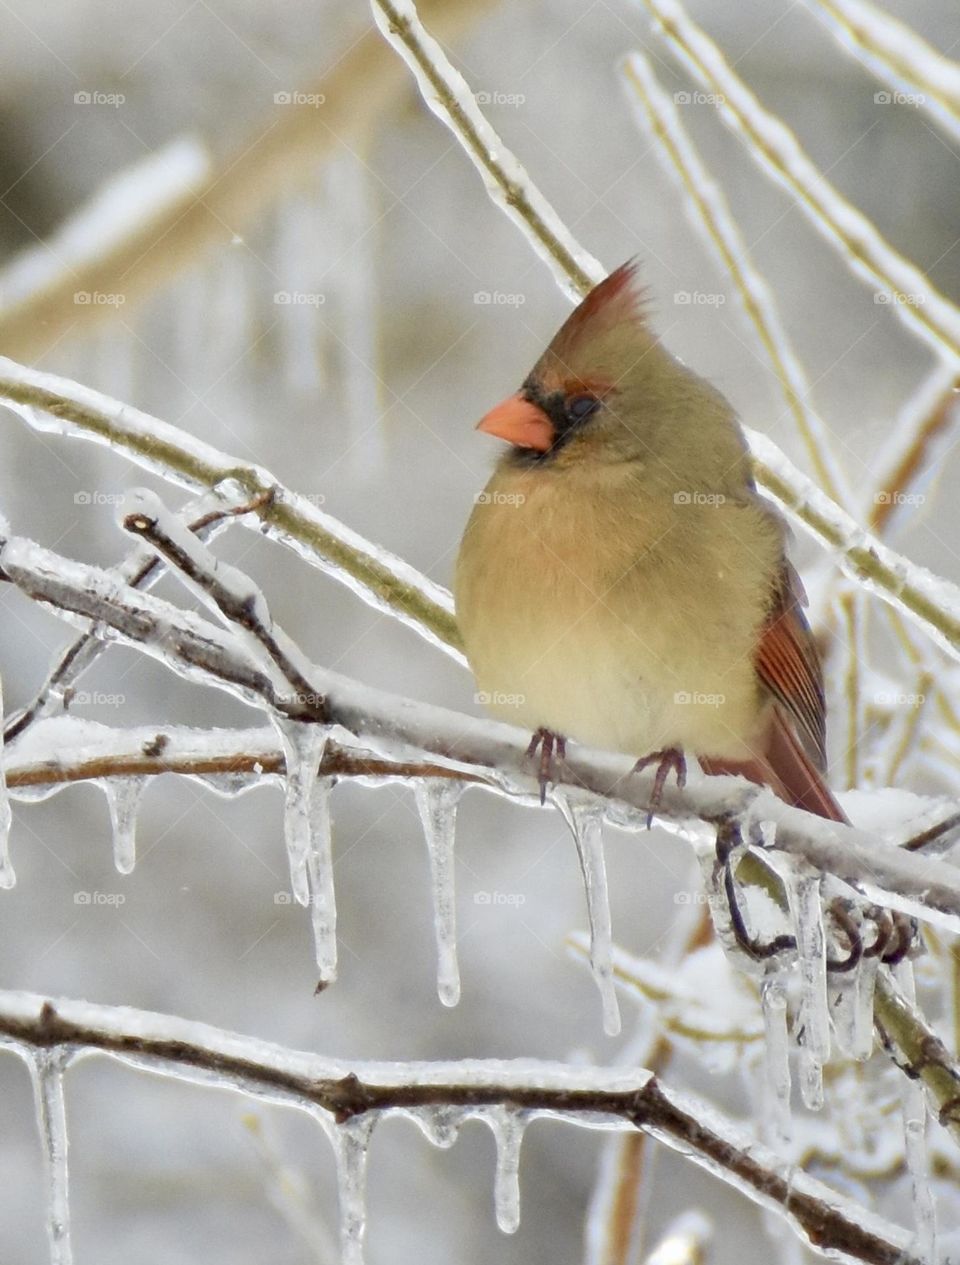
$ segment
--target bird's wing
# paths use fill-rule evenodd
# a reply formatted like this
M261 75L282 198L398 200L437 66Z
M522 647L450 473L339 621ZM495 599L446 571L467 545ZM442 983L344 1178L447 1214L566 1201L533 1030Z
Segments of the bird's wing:
M820 659L812 633L803 611L806 599L801 581L789 563L784 561L768 617L760 635L755 662L758 677L773 697L782 716L795 731L805 751L820 772L824 772L826 761L825 738L825 703Z

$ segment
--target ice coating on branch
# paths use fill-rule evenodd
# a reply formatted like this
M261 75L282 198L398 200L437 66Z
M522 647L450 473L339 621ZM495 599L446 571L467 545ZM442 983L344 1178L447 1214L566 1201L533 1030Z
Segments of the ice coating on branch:
M317 962L323 982L335 979L337 958L335 893L333 883L330 802L332 778L318 776L328 737L327 727L274 717L274 721L281 738L286 762L284 817L284 832L294 898L299 904L311 907Z
M478 107L476 95L433 37L423 28L412 0L375 0L373 7L375 19L383 35L412 71L426 105L453 133L480 174L490 199L521 229L540 258L549 266L561 288L576 302L582 297L554 252L545 247L544 236L531 230L529 220L516 209L520 195L559 247L594 285L603 279L606 269L580 246L510 149L506 147ZM438 89L438 83L454 105L453 111Z
M796 935L800 978L800 1003L797 1021L797 1035L799 1046L799 1078L802 1100L809 1110L820 1110L823 1105L822 1067L830 1052L830 1032L827 993L825 941L820 893L821 875L800 869L786 886Z
M790 1105L791 1091L787 999L784 973L774 969L765 975L761 984L761 1006L765 1029L764 1052L764 1070L767 1107L764 1118L766 1140L777 1150L782 1150L790 1139L792 1130Z
M490 1127L496 1146L496 1165L494 1185L494 1202L497 1225L503 1233L512 1234L519 1228L520 1214L519 1162L523 1135L527 1120L525 1113L509 1106L499 1106L484 1112L482 1117Z
M913 302L894 302L888 306L912 330L941 351L946 347L955 357L960 346L960 312L931 285L924 273L881 236L874 224L840 194L802 149L793 132L776 116L768 112L727 61L718 45L690 18L680 0L644 0L663 33L687 69L716 100L718 113L730 127L748 139L747 150L751 158L795 195L797 204L821 235L841 252L850 271L889 292L913 297Z
M3 738L4 715L2 678L0 680L0 889L11 889L15 884L16 879L9 852L9 839L12 822L11 807L3 764L4 747Z
M457 956L454 852L457 805L463 790L462 784L452 779L435 778L418 782L415 787L415 795L429 855L432 900L438 964L437 982L439 998L445 1006L455 1006L460 999L460 980Z
M147 777L108 778L100 783L106 796L111 821L114 863L119 873L128 874L134 870L136 855L136 833L137 815L148 781Z
M51 1265L72 1265L73 1257L71 1244L68 1196L68 1141L63 1084L65 1053L60 1047L33 1050L28 1060L33 1081L40 1137L43 1151L46 1184L47 1224Z
M621 1030L621 1020L613 973L611 920L602 837L603 808L595 803L578 803L565 793L554 792L553 799L569 826L577 848L584 885L591 936L590 964L602 998L604 1031L609 1036L617 1036Z

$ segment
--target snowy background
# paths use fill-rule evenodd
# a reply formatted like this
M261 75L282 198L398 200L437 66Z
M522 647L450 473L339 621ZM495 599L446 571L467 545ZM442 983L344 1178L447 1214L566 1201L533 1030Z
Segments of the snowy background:
M475 172L406 78L366 135L339 134L326 149L211 229L209 244L182 269L173 263L145 301L107 300L102 321L81 310L65 329L0 327L0 351L107 391L269 470L353 527L448 586L461 529L495 455L473 422L519 382L569 308L548 272L485 196ZM228 801L193 783L169 779L149 788L139 817L137 869L123 878L113 868L105 797L89 785L16 810L12 849L19 884L0 896L0 986L168 1011L299 1048L345 1058L543 1057L615 1062L629 1042L636 1011L624 1002L625 1037L604 1037L595 985L563 943L586 920L575 851L558 813L526 811L479 792L465 797L456 844L462 1001L451 1011L437 1001L426 852L411 790L340 785L334 799L341 966L338 983L317 997L308 918L290 903L277 789ZM32 249L110 180L175 142L185 142L146 183L183 180L201 145L222 169L265 139L285 108L275 96L311 91L373 21L363 3L8 1L0 15L0 251L5 265ZM448 48L476 91L490 93L489 116L583 244L611 268L638 254L667 344L727 394L746 421L804 462L775 384L729 288L686 221L674 183L631 118L614 67L629 49L647 48L668 93L692 90L637 6L552 0L476 6ZM69 1094L75 1252L78 1262L328 1261L270 1201L277 1162L299 1169L320 1222L336 1227L333 1161L321 1131L296 1114L261 1109L262 1147L239 1100L91 1061L71 1072ZM876 85L801 2L695 0L689 6L769 108L784 117L831 180L950 298L960 298L959 150L915 108L875 102ZM842 268L785 193L763 179L706 103L681 110L772 287L854 486L866 485L899 408L932 364L931 353ZM371 1161L369 1261L574 1263L583 1260L582 1228L602 1142L597 1135L538 1124L524 1142L522 1227L512 1239L498 1233L492 1213L493 1147L487 1130L472 1124L452 1152L437 1152L408 1124L388 1122L376 1134ZM471 680L452 660L252 533L230 531L217 548L261 580L276 618L315 661L380 687L476 713ZM78 559L110 565L129 550L115 520L122 493L150 480L107 452L31 433L5 411L0 436L2 511L16 531ZM699 887L688 845L658 830L648 836L607 834L616 941L635 954L657 956ZM112 724L255 724L254 713L116 648L83 681L74 712ZM27 1074L15 1058L0 1058L0 1263L26 1265L46 1261L38 1148ZM696 1205L716 1216L715 1265L755 1258L761 1216L709 1177L667 1152L658 1155L647 1243L682 1209ZM8 712L29 700L66 635L63 624L4 586L0 659ZM897 543L914 560L955 579L960 537L949 496ZM886 6L946 54L960 50L960 15L950 0L889 0ZM676 1079L746 1113L750 1096L735 1075L718 1080L680 1054ZM157 591L183 606L191 600L168 578ZM803 543L801 570L823 560ZM284 304L277 294L320 296Z

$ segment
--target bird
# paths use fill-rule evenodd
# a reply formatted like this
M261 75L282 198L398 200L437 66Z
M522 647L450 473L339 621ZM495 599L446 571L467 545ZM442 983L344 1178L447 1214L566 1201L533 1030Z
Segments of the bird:
M733 408L719 390L672 354L654 331L637 260L629 260L592 289L563 324L517 390L484 416L476 429L506 443L462 533L453 586L457 621L480 698L494 714L532 732L528 755L537 760L541 802L569 741L632 755L637 769L655 765L648 826L671 773L684 786L690 756L706 774L735 774L770 788L786 803L834 821L847 821L827 782L825 700L820 655L805 613L806 595L787 555L788 525L755 486L745 436Z

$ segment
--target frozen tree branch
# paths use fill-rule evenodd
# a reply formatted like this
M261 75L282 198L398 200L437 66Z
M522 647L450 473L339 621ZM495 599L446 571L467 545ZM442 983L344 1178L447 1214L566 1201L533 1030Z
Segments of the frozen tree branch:
M0 344L7 354L32 360L76 324L87 329L94 321L117 313L112 305L74 302L75 292L123 294L124 310L158 290L184 269L202 259L205 251L243 232L269 207L303 186L304 174L343 147L359 147L405 86L406 78L375 30L369 29L306 92L323 103L321 108L287 106L277 110L234 152L205 174L196 163L190 180L177 195L169 185L162 202L152 190L153 205L143 204L140 221L122 234L110 235L101 213L92 205L81 228L96 230L86 257L59 269L49 266L36 277L24 262L15 277L16 293L0 299ZM448 39L481 15L488 4L469 0L423 0L431 19ZM136 176L129 172L119 178L128 182Z
M678 0L641 0L684 65L717 101L717 109L724 121L744 137L749 155L778 182L786 186L821 234L841 252L850 269L893 297L892 306L901 320L938 350L960 358L960 311L935 289L923 272L893 249L866 217L852 206L820 173L787 127L764 108L727 62L720 49L688 16Z
M448 1063L401 1063L335 1062L169 1016L73 1001L50 1001L32 994L0 992L0 1037L9 1048L32 1060L38 1051L61 1050L70 1056L99 1053L162 1076L234 1090L248 1097L323 1113L343 1127L356 1119L394 1112L419 1117L440 1107L453 1108L466 1117L504 1106L527 1120L541 1116L595 1128L641 1128L761 1205L787 1217L814 1250L841 1259L881 1265L920 1265L905 1231L847 1200L803 1172L792 1168L702 1101L674 1090L650 1072L577 1068L547 1063L470 1060Z
M225 689L251 706L270 709L295 720L317 720L309 704L283 695L250 659L237 639L196 615L126 586L98 568L71 561L20 538L10 537L0 548L0 568L8 580L34 598L72 617L100 622L125 643L141 650L183 676ZM735 778L701 777L682 790L665 790L661 815L701 844L702 832L694 822L717 826L734 818L776 823L776 849L803 858L817 869L854 884L872 900L956 930L960 928L960 875L944 863L880 841L864 832L790 808L770 792ZM538 796L536 772L526 755L529 735L504 724L470 717L377 690L326 669L311 667L311 682L326 700L326 720L355 736L360 745L390 759L436 762L484 780L492 788L521 798ZM645 822L651 779L645 774L631 775L632 762L626 757L576 748L569 751L557 785L587 791L603 799L609 820L632 830Z
M559 284L573 300L585 293L604 276L602 265L579 245L511 151L505 147L478 107L469 86L420 22L413 0L373 0L373 14L383 35L411 69L427 106L449 127L478 170L492 199L531 239L539 255L550 265Z
M931 46L906 25L885 13L867 0L814 0L828 17L827 24L839 41L895 92L909 97L909 103L922 108L955 137L960 138L960 67Z
M284 489L268 471L225 454L169 424L85 387L0 359L0 399L35 429L81 437L105 444L147 470L191 490L217 489L231 501L258 502L256 528L291 548L304 559L337 578L379 611L387 611L462 662L451 596L404 561L369 542L302 496Z
M822 420L808 402L809 385L780 320L774 297L755 267L721 189L703 163L679 117L678 110L658 83L648 59L636 51L626 58L621 72L638 121L653 137L685 193L684 206L697 212L694 221L708 244L732 278L748 318L752 322L779 383L817 477L826 493L837 502L852 507L852 498L844 476L831 451L831 441Z

